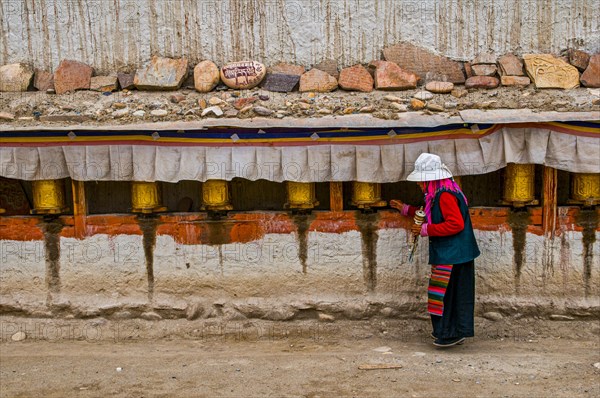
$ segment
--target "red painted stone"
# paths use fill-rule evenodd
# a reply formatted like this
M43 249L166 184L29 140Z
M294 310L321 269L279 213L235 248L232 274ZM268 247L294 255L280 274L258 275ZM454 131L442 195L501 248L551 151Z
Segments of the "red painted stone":
M373 89L373 78L367 70L361 65L354 65L354 66L342 69L339 79L339 86L345 90L352 91L371 92Z
M466 88L475 88L492 89L498 87L500 82L497 78L489 76L473 76L466 80L465 85Z
M427 74L433 74L438 77L445 77L444 81L449 81L456 84L461 84L465 82L464 74L460 63L443 56L435 54L423 48L421 48L409 43L401 43L385 48L383 52L385 60L393 62L397 64L402 68L413 72L423 79L427 78Z
M91 79L93 71L92 67L81 62L69 60L63 60L57 69L54 74L54 82L56 94L62 94L64 93L82 89L86 90L90 88Z
M382 61L376 60L378 61L372 61L369 66L375 69L374 74L375 88L379 90L398 90L415 89L420 78L414 73L404 70L394 62Z
M598 88L600 87L600 54L594 54L590 59L588 66L583 74L581 75L580 80L585 87Z

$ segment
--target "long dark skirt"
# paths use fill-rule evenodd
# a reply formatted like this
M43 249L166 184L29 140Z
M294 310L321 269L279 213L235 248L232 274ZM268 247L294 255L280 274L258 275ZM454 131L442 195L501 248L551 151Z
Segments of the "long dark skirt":
M434 336L441 339L451 339L461 337L474 337L474 317L475 285L474 260L466 263L453 265L451 275L443 300L444 303L442 316L431 315Z

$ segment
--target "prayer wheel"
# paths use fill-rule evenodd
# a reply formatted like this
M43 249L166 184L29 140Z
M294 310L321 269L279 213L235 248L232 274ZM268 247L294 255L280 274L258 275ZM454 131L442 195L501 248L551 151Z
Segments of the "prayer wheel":
M160 186L157 182L142 182L134 181L131 186L132 204L132 212L137 213L147 214L166 211L166 207L162 206L162 198Z
M461 189L461 191L463 187L462 184L462 178L459 176L453 176L453 179L456 183Z
M230 202L230 194L229 183L224 180L208 180L202 184L202 209L212 211L226 211L234 209Z
M504 204L508 204L517 207L521 207L538 204L538 202L535 198L534 194L535 172L534 164L521 164L509 163L505 169L504 192Z
M600 203L600 174L596 173L571 173L571 198L570 203L581 204L587 206L593 206Z
M33 198L33 205L34 209L30 211L33 214L60 214L66 211L67 209L65 205L65 191L64 180L40 180L32 182Z
M357 207L362 208L383 207L387 205L386 201L381 200L381 184L377 183L359 182L353 182L352 200L351 204Z
M316 199L315 188L315 183L309 183L286 181L287 193L287 202L284 207L291 209L313 209L314 207L319 205L319 203Z

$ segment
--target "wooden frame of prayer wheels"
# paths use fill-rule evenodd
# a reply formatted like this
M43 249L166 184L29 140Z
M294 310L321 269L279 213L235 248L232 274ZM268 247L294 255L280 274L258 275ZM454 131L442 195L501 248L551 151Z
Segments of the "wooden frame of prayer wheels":
M586 206L593 206L600 203L600 173L571 173L571 197L568 203L579 204Z
M33 199L33 210L31 210L31 214L38 214L47 215L60 214L67 211L65 204L65 191L64 180L60 179L61 180L42 180L32 181Z
M157 182L144 182L134 181L131 186L132 208L132 212L137 213L147 214L166 211L166 207L162 206L162 198L160 186Z
M288 209L313 209L314 207L319 205L319 203L316 199L315 187L315 183L310 183L286 181L287 195L287 203L283 206Z
M522 207L530 205L536 205L540 202L535 199L535 165L531 164L521 164L509 163L505 169L504 184L503 204L510 205L514 207Z
M231 197L230 193L229 182L224 180L208 180L202 184L202 210L215 211L226 211L233 210L233 207L230 203Z
M387 205L387 202L381 199L381 184L377 183L359 182L355 181L353 184L352 199L351 204L359 208L383 207Z

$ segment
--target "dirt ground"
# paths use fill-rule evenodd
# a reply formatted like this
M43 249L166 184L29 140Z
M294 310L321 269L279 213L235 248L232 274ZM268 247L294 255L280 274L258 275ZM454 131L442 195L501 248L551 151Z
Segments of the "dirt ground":
M102 396L137 397L177 396L188 397L260 397L264 396L309 397L586 397L600 396L600 321L557 321L506 318L496 322L476 317L476 336L463 345L447 349L434 348L429 337L429 322L425 319L345 321L325 323L316 321L272 322L253 320L228 321L220 320L109 321L104 319L76 320L61 320L2 317L0 321L0 397L98 397ZM363 370L358 367L367 364L400 365L395 369ZM25 332L27 339L16 342L11 338L19 331Z

